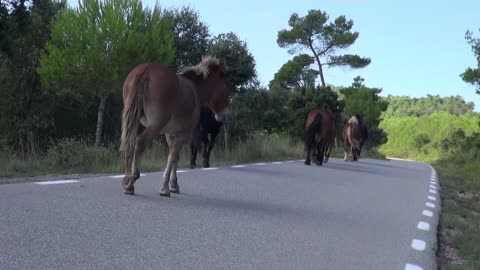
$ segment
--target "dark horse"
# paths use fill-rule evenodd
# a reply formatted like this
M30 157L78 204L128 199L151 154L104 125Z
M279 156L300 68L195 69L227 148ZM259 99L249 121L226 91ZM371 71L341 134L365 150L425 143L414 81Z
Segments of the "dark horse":
M208 56L202 58L201 62L195 66L186 67L178 74L166 66L155 63L142 64L137 66L128 74L123 87L123 101L121 146L120 148L125 154L126 161L125 176L122 183L125 194L134 194L134 183L140 176L140 161L145 148L150 145L155 137L161 134L165 134L169 150L168 161L163 176L160 192L160 196L170 196L170 192L179 193L180 191L177 179L177 165L181 148L186 143L191 141L193 133L199 122L200 106L207 106L214 113L216 121L223 121L224 117L229 105L226 72L226 63L222 60Z
M203 167L206 168L210 167L209 161L211 152L214 146L215 140L221 129L223 123L216 120L212 111L206 106L202 106L200 110L200 122L194 137L190 145L191 155L190 168L196 168L196 162L198 149L201 148L198 146L203 146Z
M334 143L336 131L334 116L330 110L324 108L320 108L309 111L305 123L305 145L307 153L305 161L306 166L311 164L311 160L312 148L315 153L315 163L318 165L322 165L326 154L327 154L327 161L332 146Z
M358 120L360 128L361 136L360 148L359 157L364 145L364 144L368 138L368 129L366 125L364 124L363 119L363 115L358 113L355 115Z
M344 127L342 132L344 145L344 161L348 161L351 155L353 161L358 161L361 151L361 149L366 138L364 138L364 131L360 125L359 116L358 114L353 116L349 119Z

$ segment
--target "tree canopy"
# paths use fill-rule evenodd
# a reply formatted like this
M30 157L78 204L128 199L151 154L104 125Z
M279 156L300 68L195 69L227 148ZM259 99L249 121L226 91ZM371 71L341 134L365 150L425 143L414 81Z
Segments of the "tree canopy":
M370 64L371 59L351 54L338 54L338 50L347 48L355 43L359 36L359 32L352 32L353 20L347 20L345 16L339 16L333 22L327 23L329 17L325 11L317 10L309 10L307 14L303 18L296 13L293 13L288 22L290 29L279 30L277 37L277 44L282 48L288 48L289 54L295 54L307 50L311 52L317 63L322 86L326 87L323 70L324 67L347 66L354 68L363 68Z
M471 84L477 88L476 91L477 94L480 94L480 38L474 38L473 36L473 32L469 31L467 31L465 37L468 43L471 47L477 61L477 67L475 68L467 68L464 73L461 74L461 78L466 82Z
M90 95L99 98L99 103L96 136L96 145L100 144L102 134L103 118L107 98L112 92L121 91L124 79L130 70L140 63L153 61L169 65L173 64L174 56L173 39L170 33L170 21L162 18L160 9L157 5L153 10L143 8L140 0L113 0L107 1L93 0L79 3L79 7L74 9L68 8L64 10L52 27L52 37L46 46L47 54L43 57L38 71L45 86L53 90L59 95L69 95L73 96Z

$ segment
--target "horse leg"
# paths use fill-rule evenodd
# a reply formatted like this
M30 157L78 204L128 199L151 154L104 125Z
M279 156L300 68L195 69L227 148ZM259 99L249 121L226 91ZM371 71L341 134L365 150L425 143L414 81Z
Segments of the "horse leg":
M179 153L183 144L186 140L186 136L181 134L176 136L171 135L167 135L167 141L169 144L169 153L167 165L163 175L163 180L160 191L160 196L170 197L170 192L179 193L179 188L176 170L179 157ZM169 188L170 182L172 179L172 184Z
M212 133L208 144L208 148L206 152L204 152L204 167L208 168L209 167L210 167L209 159L211 154L211 152L214 146L215 141L217 134Z
M190 145L191 155L190 168L192 169L196 168L196 161L198 149L192 142Z
M192 169L196 168L196 162L198 150L201 145L200 134L200 126L197 126L194 131L193 133L193 137L190 145L191 155L190 168Z
M125 153L125 158L126 162L125 167L125 175L122 181L122 186L124 189L124 193L127 194L134 194L134 188L133 184L134 180L134 176L131 175L132 169L133 155L133 151L129 151Z
M208 168L209 167L208 156L208 150L210 146L210 140L209 140L207 131L204 131L204 133L202 133L202 138L201 138L203 146L204 146L202 155L203 159L203 166L204 168Z
M314 142L314 138L311 138L310 135L307 139L306 145L307 151L306 158L304 163L306 164L304 165L311 165L311 150L313 146Z
M137 137L134 151L133 156L131 154L127 154L127 173L124 178L122 184L124 188L124 194L134 195L134 184L136 180L140 178L140 169L139 171L142 155L145 150L147 145L150 145L157 134L159 129L156 127L148 127ZM128 167L130 167L130 171L128 171Z
M323 156L321 156L321 152L322 142L318 142L320 143L317 143L315 150L316 153L315 160L316 165L321 165L322 163L321 164L321 159L323 159Z

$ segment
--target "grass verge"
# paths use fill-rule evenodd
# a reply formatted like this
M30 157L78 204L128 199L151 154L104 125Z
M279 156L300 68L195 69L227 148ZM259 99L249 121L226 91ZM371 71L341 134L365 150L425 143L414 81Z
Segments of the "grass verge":
M437 170L441 187L442 208L443 210L440 219L438 261L439 267L442 269L461 270L480 269L480 163L478 159L474 159L468 158L472 155L465 154L456 157L451 160L439 162L434 166Z
M0 153L0 178L37 176L51 174L80 174L103 173L122 173L124 169L124 158L115 146L98 148L77 140L67 139L55 144L43 155L26 159L22 159L12 154ZM210 158L210 166L216 166L261 161L271 161L289 159L299 159L304 157L304 150L303 143L288 136L257 134L252 138L236 145L230 150L222 149L220 140L216 144ZM167 147L156 141L143 155L141 166L141 170L145 172L161 170L166 164L168 151ZM181 152L179 167L188 167L190 158L189 146L185 145ZM201 152L197 156L197 166L201 166L202 162Z

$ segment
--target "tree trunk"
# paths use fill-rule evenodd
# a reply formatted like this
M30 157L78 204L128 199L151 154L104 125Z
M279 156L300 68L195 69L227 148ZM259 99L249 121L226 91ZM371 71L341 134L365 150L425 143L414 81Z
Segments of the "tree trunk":
M319 74L321 79L322 87L326 87L326 86L323 73L322 66L319 56L318 56L313 47L312 42L310 42L309 46L311 50L314 55L319 68Z
M96 129L95 140L95 146L98 147L99 147L101 143L102 132L103 126L104 114L107 98L108 100L108 93L103 95L100 98L100 103L98 111L97 125Z
M229 148L227 147L229 147L228 142L228 129L225 123L224 122L223 128L224 126L224 146L226 151L228 151Z

